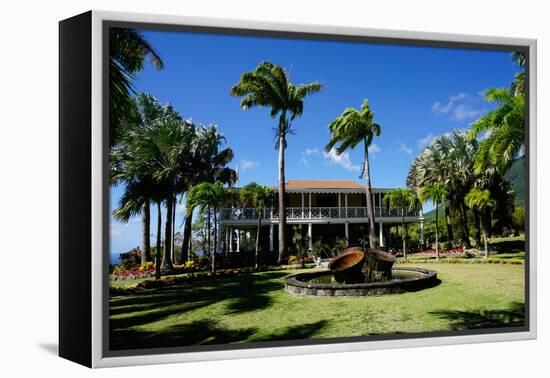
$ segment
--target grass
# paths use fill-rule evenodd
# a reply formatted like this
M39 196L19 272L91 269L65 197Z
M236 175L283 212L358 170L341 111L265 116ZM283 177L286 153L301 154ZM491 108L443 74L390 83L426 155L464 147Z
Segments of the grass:
M339 298L297 297L286 293L283 288L283 277L298 270L271 271L171 286L155 290L110 298L111 349L122 349L202 345L313 338L323 338L455 330L515 326L523 326L524 282L524 265L454 264L429 264L424 267L437 270L441 283L435 287L416 292L375 297ZM129 285L137 282L119 281ZM422 267L422 263L412 265Z

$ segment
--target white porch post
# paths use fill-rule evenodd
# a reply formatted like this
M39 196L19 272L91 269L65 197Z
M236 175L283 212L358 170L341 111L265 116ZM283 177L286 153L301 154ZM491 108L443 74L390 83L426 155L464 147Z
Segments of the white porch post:
M301 194L301 218L304 218L305 212L304 214L305 198L303 191Z
M309 218L313 217L312 216L311 209L311 192L307 193L309 194Z
M379 235L380 247L382 247L384 246L383 231L383 223L381 222L379 222Z
M270 224L269 233L269 248L270 252L273 252L274 250L274 224Z
M342 217L341 216L341 193L338 193L338 218Z
M349 217L348 216L348 193L345 193L345 218Z
M349 222L345 222L345 237L348 242L349 242Z
M217 228L215 238L216 236L216 253L221 253L222 251L222 235L220 221L218 218L218 226Z
M308 227L309 247L310 251L312 248L312 223L308 223Z
M236 252L240 252L240 229L237 228L236 230L237 234L237 241L236 248Z
M229 252L233 252L233 245L232 241L233 235L233 228L230 227L228 230L229 236Z

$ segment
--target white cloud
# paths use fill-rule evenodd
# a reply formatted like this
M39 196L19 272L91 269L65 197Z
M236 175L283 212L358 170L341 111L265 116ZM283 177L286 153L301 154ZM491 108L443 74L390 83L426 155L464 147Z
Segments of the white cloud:
M423 138L418 139L417 142L417 146L420 150L421 149L427 146L431 143L434 138L433 134L430 132Z
M461 92L456 95L450 97L449 101L444 105L441 104L441 102L435 102L432 106L432 111L436 113L440 113L447 114L452 109L453 105L456 101L458 101L462 100L466 98L466 93Z
M311 158L314 156L319 156L321 153L319 149L317 148L306 148L302 153L302 157L300 160L305 167L308 168L311 166Z
M255 161L243 159L240 162L240 167L243 171L253 169L259 166L261 164L257 161Z
M339 155L336 152L334 148L327 152L323 152L324 158L328 160L333 164L339 165L339 166L348 171L355 171L357 172L361 170L361 167L358 165L354 165L351 161L350 156L348 152L344 152Z
M399 146L399 151L403 152L409 155L412 155L413 151L413 149L405 144L399 141L396 141L396 142Z
M482 113L482 110L477 109L476 104L478 104L480 99L476 97L474 98L463 92L451 96L446 104L442 104L441 102L437 102L433 103L431 108L434 113L449 115L451 119L461 121L478 116Z
M382 151L382 150L377 144L373 143L369 146L368 150L369 154L374 155Z
M481 111L468 106L463 104L461 104L456 107L453 111L452 119L453 117L453 119L461 121L467 119L475 117L481 114Z

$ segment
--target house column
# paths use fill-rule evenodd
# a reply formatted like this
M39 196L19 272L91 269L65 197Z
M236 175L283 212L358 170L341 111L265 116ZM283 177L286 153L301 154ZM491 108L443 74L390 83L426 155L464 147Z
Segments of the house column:
M236 252L240 252L240 229L236 229L237 235L237 239Z
M305 204L305 197L303 191L301 194L301 218L304 218L305 214L305 208L304 210Z
M384 246L383 231L383 223L381 222L379 222L379 239L380 247L382 247Z
M230 227L228 230L229 238L229 252L233 252L233 245L232 241L233 235L233 228Z
M269 251L272 252L274 251L274 224L270 224L269 229Z
M349 222L345 222L345 237L348 242L349 242Z
M221 227L218 219L218 226L216 230L216 236L215 234L216 240L216 253L221 253L222 251L222 236Z
M348 216L348 193L345 193L345 218L349 217Z
M338 218L342 217L341 216L341 193L338 193Z
M311 192L307 193L309 194L309 218L313 217L312 216L311 207Z
M309 240L308 242L310 251L312 248L312 223L308 223L308 233Z

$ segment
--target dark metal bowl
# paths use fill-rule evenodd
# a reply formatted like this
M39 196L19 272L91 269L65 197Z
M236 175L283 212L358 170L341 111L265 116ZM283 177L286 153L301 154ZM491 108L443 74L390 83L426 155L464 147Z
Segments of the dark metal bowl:
M331 271L336 281L340 283L356 283L364 281L364 277L362 273L362 268L364 261L365 255L361 248L344 249L344 253L334 258L329 262L328 267Z

